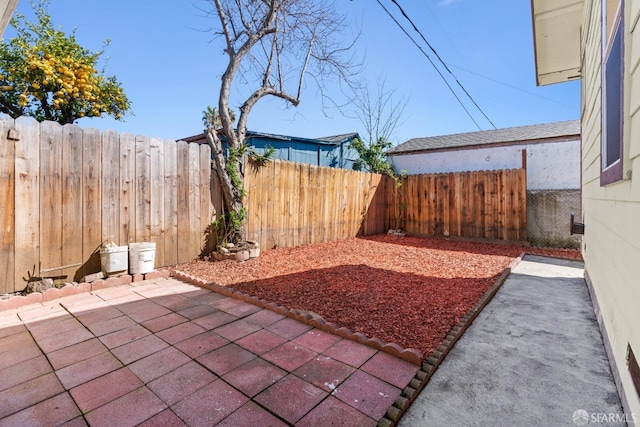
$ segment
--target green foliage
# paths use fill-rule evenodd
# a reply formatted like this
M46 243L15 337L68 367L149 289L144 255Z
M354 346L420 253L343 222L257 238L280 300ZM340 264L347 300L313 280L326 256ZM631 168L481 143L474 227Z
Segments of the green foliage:
M249 156L253 162L258 166L256 167L261 167L265 165L271 160L275 152L275 148L268 145L265 148L263 153L261 154L256 151L252 149L249 152Z
M383 137L379 137L376 142L368 144L360 139L354 139L351 143L351 147L356 150L360 158L354 162L353 168L354 170L365 171L376 173L393 175L393 169L390 164L386 161L386 152L392 145L392 143Z
M230 242L235 243L237 242L236 236L241 235L245 223L247 219L247 210L243 207L236 211L232 211L224 213L217 218L212 224L216 231L217 241L218 245L225 245Z
M207 106L206 110L203 111L203 115L202 120L204 126L206 130L211 129L221 129L222 125L220 117L216 108L209 106ZM228 111L232 122L235 122L236 119L235 114L230 108Z
M395 206L395 229L400 231L406 205L403 201L403 196L402 189L404 181L407 175L406 171L397 172L395 168L386 161L386 152L393 144L384 137L379 137L376 142L368 145L360 139L355 139L350 145L358 152L360 158L355 162L353 168L356 170L365 170L370 172L388 175L394 180L395 186L394 196Z
M63 124L72 123L77 119L84 117L100 117L106 114L120 121L125 113L130 112L130 103L116 77L112 76L107 77L97 70L98 62L104 51L92 52L79 45L75 38L75 30L69 36L60 30L55 29L46 10L47 1L43 1L37 5L32 4L36 12L37 23L28 22L23 15L18 14L11 20L11 24L17 31L17 36L7 41L0 41L0 111L15 118L22 115L34 117L37 121L50 120Z
M240 197L244 197L246 194L244 187L243 182L238 166L242 161L243 156L247 153L248 148L246 144L242 144L239 148L229 147L229 153L228 158L226 164L226 170L232 182L235 189L237 190Z

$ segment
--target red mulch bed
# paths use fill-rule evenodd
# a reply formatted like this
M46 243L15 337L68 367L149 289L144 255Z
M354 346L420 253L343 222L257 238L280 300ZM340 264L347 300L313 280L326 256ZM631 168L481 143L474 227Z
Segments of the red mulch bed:
M365 238L354 238L328 243L263 251L260 257L244 263L229 261L214 262L198 260L172 267L220 285L227 286L289 308L312 311L322 316L325 320L406 348L416 348L428 356L441 342L449 331L495 281L512 260L525 249L520 247L439 239L379 235ZM576 259L581 259L579 251L526 248L527 253Z

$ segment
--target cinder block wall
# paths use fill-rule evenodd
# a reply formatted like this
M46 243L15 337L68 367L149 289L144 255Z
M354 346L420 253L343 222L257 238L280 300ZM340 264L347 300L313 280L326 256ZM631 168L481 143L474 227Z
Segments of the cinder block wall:
M581 236L570 234L570 213L575 213L575 221L582 222L581 201L581 190L535 190L527 192L527 221L528 227L527 232L528 240L532 246L567 248L580 248Z

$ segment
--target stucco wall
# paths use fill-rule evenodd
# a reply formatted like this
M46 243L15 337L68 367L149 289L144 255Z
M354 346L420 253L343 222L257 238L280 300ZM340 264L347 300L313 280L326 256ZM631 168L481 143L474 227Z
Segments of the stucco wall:
M580 189L580 140L569 141L515 145L436 152L395 155L391 156L391 161L396 167L398 171L405 170L410 174L453 172L481 170L492 170L522 168L522 149L527 149L527 189Z
M637 358L640 354L640 88L637 84L640 72L637 66L640 59L640 30L637 23L640 16L640 1L626 1L625 8L625 45L624 108L625 112L623 160L623 180L604 187L600 185L601 143L601 15L600 2L585 2L585 16L583 40L582 89L582 157L583 173L582 178L583 212L585 231L582 248L586 271L592 285L598 314L610 352L613 357L614 372L623 391L621 395L628 411L640 420L640 399L632 383L627 364L627 345L631 346Z

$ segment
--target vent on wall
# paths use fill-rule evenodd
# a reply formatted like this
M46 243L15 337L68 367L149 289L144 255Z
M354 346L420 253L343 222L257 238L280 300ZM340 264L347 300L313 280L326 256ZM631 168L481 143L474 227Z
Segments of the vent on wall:
M636 358L630 345L628 343L627 354L627 361L630 374L637 394L640 396L640 367Z

